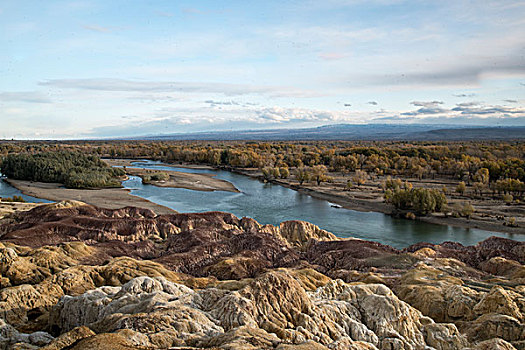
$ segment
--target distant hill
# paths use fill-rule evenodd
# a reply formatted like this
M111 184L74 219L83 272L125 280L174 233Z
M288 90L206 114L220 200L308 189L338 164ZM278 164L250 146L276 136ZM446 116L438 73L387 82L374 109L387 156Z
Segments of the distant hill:
M440 129L427 131L419 135L422 140L448 140L452 141L469 140L504 140L525 139L525 127L476 127L478 128L448 129Z
M408 125L374 124L357 125L353 124L339 124L312 128L251 130L203 132L193 133L179 133L160 135L152 135L139 137L125 138L123 139L158 140L287 140L291 141L296 140L381 140L436 141L441 140L445 141L476 140L500 140L525 139L525 127L518 126L492 127L480 127L418 124Z

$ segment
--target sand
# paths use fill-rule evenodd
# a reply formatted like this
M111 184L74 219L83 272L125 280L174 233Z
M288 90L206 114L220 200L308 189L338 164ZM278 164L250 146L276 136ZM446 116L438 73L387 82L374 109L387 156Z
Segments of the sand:
M166 173L170 175L169 181L152 181L147 183L160 187L184 188L186 189L202 191L217 191L240 192L234 185L227 181L218 179L212 174L201 174L187 173L175 171L167 171L163 170L161 171L148 169L130 168L126 167L126 173L130 175L139 176L142 178L145 175L152 175L156 173Z
M149 209L159 215L176 213L177 212L169 208L130 194L128 189L116 188L88 190L78 189L68 189L57 183L46 183L7 179L7 182L24 193L24 194L53 201L74 200L79 201L99 207L110 209L116 209L131 206Z
M129 189L117 188L95 189L90 190L78 189L67 189L62 184L54 183L47 183L7 179L8 183L20 190L27 195L52 201L75 200L103 208L114 209L131 206L150 209L159 215L176 213L177 212L169 208L152 202L137 196L131 195ZM154 181L150 183L156 186L163 187L186 188L186 189L204 191L220 191L239 192L234 185L227 181L215 178L214 174L194 174L175 171L161 171L168 173L170 177L169 181ZM152 174L159 171L146 169L128 168L136 160L122 159L105 160L110 166L126 166L126 171L128 175L134 175L138 176L146 174ZM13 211L11 204L7 204L0 208L0 217L8 213Z
M127 174L141 177L146 174L151 175L157 173L167 173L170 175L170 179L166 181L150 181L149 184L161 187L183 188L192 190L203 191L217 191L240 192L234 185L227 181L216 178L214 174L202 174L188 173L171 170L159 170L135 168L133 163L140 162L140 160L126 159L103 159L109 166L125 166ZM169 164L163 164L163 166L170 167L179 167L197 169L208 169L213 170L214 168L205 165Z

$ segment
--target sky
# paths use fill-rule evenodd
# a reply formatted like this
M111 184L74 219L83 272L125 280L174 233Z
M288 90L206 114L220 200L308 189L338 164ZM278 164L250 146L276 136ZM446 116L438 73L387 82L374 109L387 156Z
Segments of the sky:
M42 1L2 0L0 4L0 139L45 139L103 138L223 130L294 128L346 123L417 123L459 125L525 125L525 1L489 0L404 1L400 0L205 1L115 0Z

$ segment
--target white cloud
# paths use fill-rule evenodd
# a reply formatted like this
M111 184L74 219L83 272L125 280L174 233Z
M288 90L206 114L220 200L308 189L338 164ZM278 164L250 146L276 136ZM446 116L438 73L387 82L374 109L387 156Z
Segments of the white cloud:
M39 83L39 85L65 89L73 89L103 91L145 92L162 92L173 93L177 92L192 93L219 93L227 96L256 94L257 95L266 95L272 97L290 97L305 98L322 96L321 94L313 91L288 87L268 86L236 84L220 83L194 82L162 81L143 81L119 79L54 79L45 81Z
M433 100L435 101L414 101L410 103L415 106L429 108L433 107L437 107L437 105L443 104L443 101L439 101Z
M103 33L108 33L112 31L112 29L108 27L105 27L97 25L83 25L82 27L85 29L96 32Z
M52 103L49 97L42 93L37 91L20 91L18 92L0 92L0 102L16 102L37 103Z
M515 107L509 107L494 105L486 105L480 102L467 102L456 104L456 106L452 108L437 107L440 101L432 101L425 103L413 103L415 106L424 106L414 111L399 113L398 118L408 117L413 118L419 118L419 120L424 121L433 118L437 115L445 120L452 118L460 118L464 121L468 118L476 118L481 119L494 118L498 119L505 118L509 120L515 120L521 122L520 118L525 118L525 108Z

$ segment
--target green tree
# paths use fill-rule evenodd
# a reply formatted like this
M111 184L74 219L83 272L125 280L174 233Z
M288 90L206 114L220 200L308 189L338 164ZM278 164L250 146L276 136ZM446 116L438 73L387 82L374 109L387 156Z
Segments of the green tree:
M307 167L300 167L296 169L296 173L295 175L298 182L299 180L300 185L302 185L305 181L309 181L310 179L310 173Z
M462 182L459 182L455 190L458 193L462 195L466 192L466 185L464 181L460 181Z
M328 180L327 173L328 171L325 165L317 165L312 168L311 177L313 179L316 181L317 185L320 185L322 181L323 182Z
M466 203L464 203L461 209L461 216L466 217L470 220L471 216L475 211L474 207L468 202Z
M360 170L356 170L354 175L352 178L352 179L356 185L360 186L365 183L368 178L368 174L364 171Z
M264 180L270 180L273 175L273 168L269 167L265 167L261 169Z
M426 215L433 212L442 212L447 203L446 197L441 191L433 189L415 188L417 189L403 189L393 192L389 192L385 197L385 201L392 203L396 209L409 210L413 210L418 215Z
M504 196L503 194L503 199L506 204L509 205L512 203L514 198L513 197L511 194L505 194Z
M290 172L288 168L289 167L282 167L280 168L279 169L280 176L282 179L286 179L290 176Z

